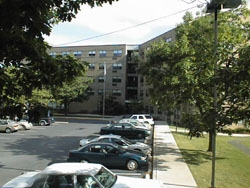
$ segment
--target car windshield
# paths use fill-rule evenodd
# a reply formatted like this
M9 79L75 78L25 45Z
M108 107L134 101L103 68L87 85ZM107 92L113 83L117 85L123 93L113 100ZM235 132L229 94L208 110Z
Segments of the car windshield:
M95 142L99 140L101 138L97 137L92 139L91 138L91 142Z
M99 172L95 175L95 177L103 186L103 187L107 188L111 188L115 183L117 179L117 176L110 171L106 170L108 169L102 168L101 168Z
M123 141L127 143L129 145L133 144L134 143L136 142L133 142L125 137L121 137Z

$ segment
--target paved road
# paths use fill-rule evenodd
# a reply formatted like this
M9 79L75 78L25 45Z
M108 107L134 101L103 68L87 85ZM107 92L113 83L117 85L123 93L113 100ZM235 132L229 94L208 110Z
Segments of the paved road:
M105 125L107 121L85 119L79 118L75 119L69 118L71 119L60 119L58 118L56 123L51 126L34 126L32 130L23 131L19 131L14 133L8 134L4 133L0 133L0 152L1 156L0 165L0 186L21 173L25 171L42 170L47 166L52 163L59 162L65 162L68 156L68 152L69 150L78 148L80 139L85 138L95 137L99 135L98 133L101 127ZM114 170L112 171L126 175L131 175L128 171ZM140 177L143 175L139 173L133 174Z

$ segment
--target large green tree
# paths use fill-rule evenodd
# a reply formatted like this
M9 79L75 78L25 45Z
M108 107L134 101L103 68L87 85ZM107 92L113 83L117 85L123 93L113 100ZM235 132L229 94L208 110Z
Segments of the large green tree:
M150 90L150 94L153 102L163 109L174 108L181 104L188 104L196 108L191 115L201 120L201 127L209 132L210 140L208 149L210 152L212 148L211 141L212 135L220 128L227 124L245 119L249 119L250 105L250 82L249 43L250 31L249 33L250 26L248 21L250 13L246 6L236 10L218 13L218 42L215 55L214 28L214 15L208 15L193 19L192 15L188 12L184 17L184 22L176 28L176 41L169 43L163 41L153 44L147 54L147 61L141 65L140 71L146 78L148 84L152 86Z
M106 3L112 3L119 0L0 0L0 56L0 98L1 106L15 103L19 97L23 96L30 97L34 88L51 87L51 85L61 86L63 82L73 80L75 76L80 76L81 64L75 61L70 57L63 58L59 57L52 59L47 53L48 48L50 47L44 40L44 35L50 35L53 26L58 23L61 22L71 21L81 9L81 5L86 4L92 7L101 6Z
M5 65L19 65L23 59L33 62L37 61L42 63L46 55L46 51L49 46L44 42L44 35L50 35L52 27L59 22L71 21L81 9L81 5L86 4L92 7L101 6L105 3L111 3L118 0L0 0L0 20L1 18L0 27L0 62Z

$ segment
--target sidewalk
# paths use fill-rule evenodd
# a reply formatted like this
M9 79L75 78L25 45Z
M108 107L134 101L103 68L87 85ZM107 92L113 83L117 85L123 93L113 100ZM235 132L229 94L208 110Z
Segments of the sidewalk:
M153 161L154 159L153 168L153 176L152 178L163 182L166 188L196 188L197 186L195 181L187 165L184 160L180 151L170 130L168 125L160 124L159 123L155 125L154 136L154 148Z

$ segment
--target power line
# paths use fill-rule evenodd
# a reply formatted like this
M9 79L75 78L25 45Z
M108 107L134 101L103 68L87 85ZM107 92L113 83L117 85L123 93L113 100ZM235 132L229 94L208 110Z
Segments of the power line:
M98 35L91 37L86 38L74 41L69 42L56 45L54 46L62 46L71 44L80 42L89 40L93 39L98 38L109 35L120 32L124 31L137 27L151 23L159 20L164 19L168 17L176 15L180 13L188 11L192 9L197 8L197 6L193 6L193 7L188 8L171 14L161 17L154 19L144 22L131 26L120 29L106 33Z

